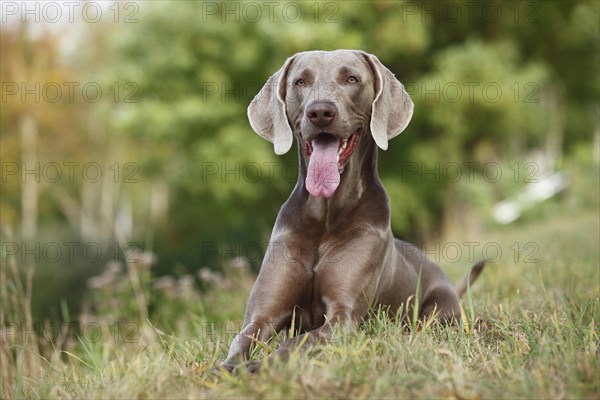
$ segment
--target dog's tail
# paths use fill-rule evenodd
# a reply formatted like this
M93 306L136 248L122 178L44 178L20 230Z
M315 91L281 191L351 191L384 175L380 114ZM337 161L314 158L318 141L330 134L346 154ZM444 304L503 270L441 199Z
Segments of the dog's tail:
M471 286L475 281L483 269L485 265L485 260L479 260L469 271L469 272L458 281L455 286L455 290L460 298L466 291L468 286Z

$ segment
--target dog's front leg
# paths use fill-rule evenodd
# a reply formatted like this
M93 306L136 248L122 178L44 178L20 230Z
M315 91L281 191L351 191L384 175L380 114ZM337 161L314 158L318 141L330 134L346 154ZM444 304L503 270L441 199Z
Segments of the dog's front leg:
M322 343L326 343L330 342L335 327L339 328L344 335L354 333L361 319L351 315L353 314L348 310L344 310L340 308L335 311L326 313L326 320L325 324L318 328L295 337L286 339L277 350L270 358L276 357L284 361L288 360L292 352L296 349L302 351L306 350L315 345Z
M356 233L356 237L342 245L335 242L322 257L315 271L315 291L320 294L321 299L325 306L325 323L319 327L293 338L287 339L270 358L278 358L287 360L294 349L305 350L316 344L330 342L335 327L339 328L343 335L355 332L359 323L367 316L370 307L375 300L378 283L384 267L389 267L381 256L394 244L391 240L381 240L381 236L377 230L368 230L362 233Z
M273 240L270 243L260 271L251 293L247 306L242 329L231 344L228 355L222 366L230 371L243 362L247 361L252 344L255 340L266 342L274 332L278 332L286 325L290 323L294 309L310 291L312 280L310 253L301 251L304 243L288 238Z

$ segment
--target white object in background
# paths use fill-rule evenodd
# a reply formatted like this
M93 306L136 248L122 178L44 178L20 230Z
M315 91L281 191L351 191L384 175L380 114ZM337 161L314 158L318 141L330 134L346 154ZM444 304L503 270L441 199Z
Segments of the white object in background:
M493 209L493 215L495 220L502 224L507 224L514 221L520 217L523 211L533 207L537 203L541 202L550 198L565 189L568 185L567 177L561 171L544 175L536 182L528 184L522 193L518 195L512 200L507 200L497 203Z

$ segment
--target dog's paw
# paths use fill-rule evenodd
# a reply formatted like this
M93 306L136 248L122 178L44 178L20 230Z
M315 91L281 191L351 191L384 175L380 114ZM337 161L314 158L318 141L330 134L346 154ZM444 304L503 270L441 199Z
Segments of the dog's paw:
M257 373L260 369L262 362L260 361L248 361L243 363L235 364L229 362L225 362L218 366L214 367L213 371L220 373L229 373L235 376L238 376L245 373Z
M230 362L225 361L219 365L218 365L213 368L213 372L218 373L229 373L233 374L236 368L236 365Z
M253 361L251 362L247 362L243 364L243 367L245 367L246 371L250 373L258 373L262 365L262 362L260 361Z

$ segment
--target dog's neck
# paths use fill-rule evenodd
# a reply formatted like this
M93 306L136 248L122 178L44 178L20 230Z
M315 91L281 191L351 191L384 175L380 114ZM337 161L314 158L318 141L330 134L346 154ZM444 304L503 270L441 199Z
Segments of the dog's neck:
M369 132L364 132L356 149L347 162L341 175L340 183L332 197L328 198L311 196L306 189L305 182L307 174L307 161L304 155L303 146L299 143L298 147L299 161L299 168L298 181L290 198L291 202L303 216L320 221L326 227L338 226L340 220L352 221L363 211L358 209L369 203L370 211L376 210L377 215L369 217L375 221L380 220L386 224L389 220L389 206L387 197L377 171L377 147Z

